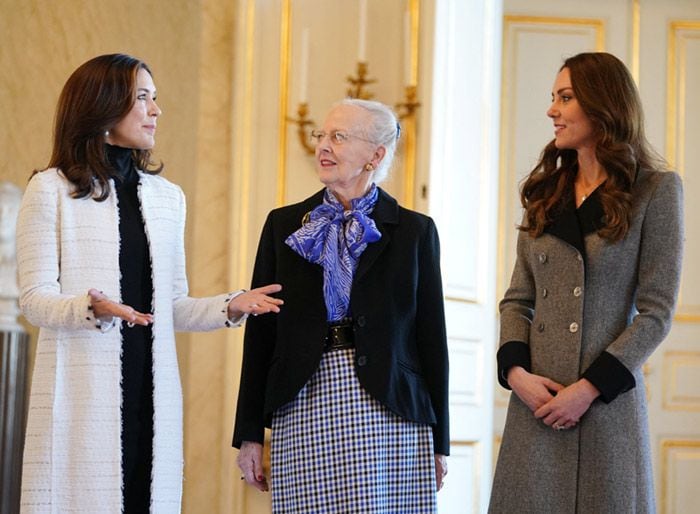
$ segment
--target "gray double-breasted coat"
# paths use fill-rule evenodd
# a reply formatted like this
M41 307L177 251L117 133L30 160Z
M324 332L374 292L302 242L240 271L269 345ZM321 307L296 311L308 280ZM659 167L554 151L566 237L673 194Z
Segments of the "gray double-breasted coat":
M505 374L511 365L521 365L567 386L585 376L602 392L574 429L556 431L541 422L515 394L511 395L503 438L496 469L489 513L646 513L655 511L644 380L640 368L669 332L680 280L683 235L681 181L676 173L639 170L632 191L631 225L622 241L611 243L597 234L603 212L595 193L577 211L572 204L542 235L536 238L520 231L512 281L500 305L501 321L499 360L499 380L506 388Z

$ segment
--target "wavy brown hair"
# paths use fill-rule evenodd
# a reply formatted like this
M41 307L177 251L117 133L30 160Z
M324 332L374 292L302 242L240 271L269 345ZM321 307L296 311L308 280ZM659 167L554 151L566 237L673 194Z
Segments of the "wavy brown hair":
M139 70L144 69L151 75L149 67L142 61L125 54L109 54L96 57L84 63L73 72L64 86L59 98L55 120L52 155L47 167L58 167L75 188L71 194L75 198L91 197L97 201L104 201L110 193L109 180L114 171L107 158L105 146L105 133L128 114L136 101L136 78ZM134 149L133 155L137 168L151 174L159 174L164 165L155 166L151 159L151 150Z
M566 59L560 70L568 67L575 97L592 124L596 139L595 155L598 161L607 172L608 178L599 188L600 199L605 215L605 226L598 231L600 236L610 241L618 241L624 237L629 229L632 186L639 168L652 169L666 169L666 163L651 147L645 136L642 106L636 86L628 70L619 59L609 53L598 52L594 53L582 53ZM521 189L521 202L525 210L525 223L517 228L528 232L532 237L538 237L562 209L572 191L575 177L578 170L577 150L557 149L553 140L543 149L538 163L523 182Z

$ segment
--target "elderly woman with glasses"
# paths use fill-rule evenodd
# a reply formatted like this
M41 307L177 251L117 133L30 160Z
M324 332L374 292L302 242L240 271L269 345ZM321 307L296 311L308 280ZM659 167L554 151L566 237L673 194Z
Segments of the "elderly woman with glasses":
M426 513L435 511L435 492L441 488L449 449L448 416L448 361L441 282L438 234L431 218L403 208L376 184L386 178L399 136L399 126L392 110L377 102L347 98L331 107L321 131L314 131L316 168L324 189L302 202L271 211L262 231L252 284L282 283L285 308L277 318L259 317L248 321L245 337L243 366L233 442L240 449L238 464L247 483L261 491L269 490L261 464L265 426L271 426L271 483L273 512L379 512Z

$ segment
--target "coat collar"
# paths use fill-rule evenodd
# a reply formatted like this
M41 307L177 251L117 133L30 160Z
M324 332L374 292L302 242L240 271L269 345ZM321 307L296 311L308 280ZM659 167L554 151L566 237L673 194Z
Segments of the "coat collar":
M584 241L585 236L604 227L605 214L600 199L599 189L597 189L576 209L573 190L568 193L568 200L563 206L560 212L549 225L545 228L544 232L552 235L564 241L577 249L585 260L586 256Z

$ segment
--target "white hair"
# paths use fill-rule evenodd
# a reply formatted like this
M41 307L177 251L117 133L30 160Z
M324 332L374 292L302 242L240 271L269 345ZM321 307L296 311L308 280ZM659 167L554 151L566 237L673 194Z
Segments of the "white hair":
M370 126L366 127L368 137L375 143L383 146L386 151L384 156L375 171L372 179L374 183L379 183L387 178L392 163L394 158L396 147L400 132L400 126L396 115L392 109L385 104L375 101L352 98L345 98L334 105L349 105L359 107L369 112L372 120Z

